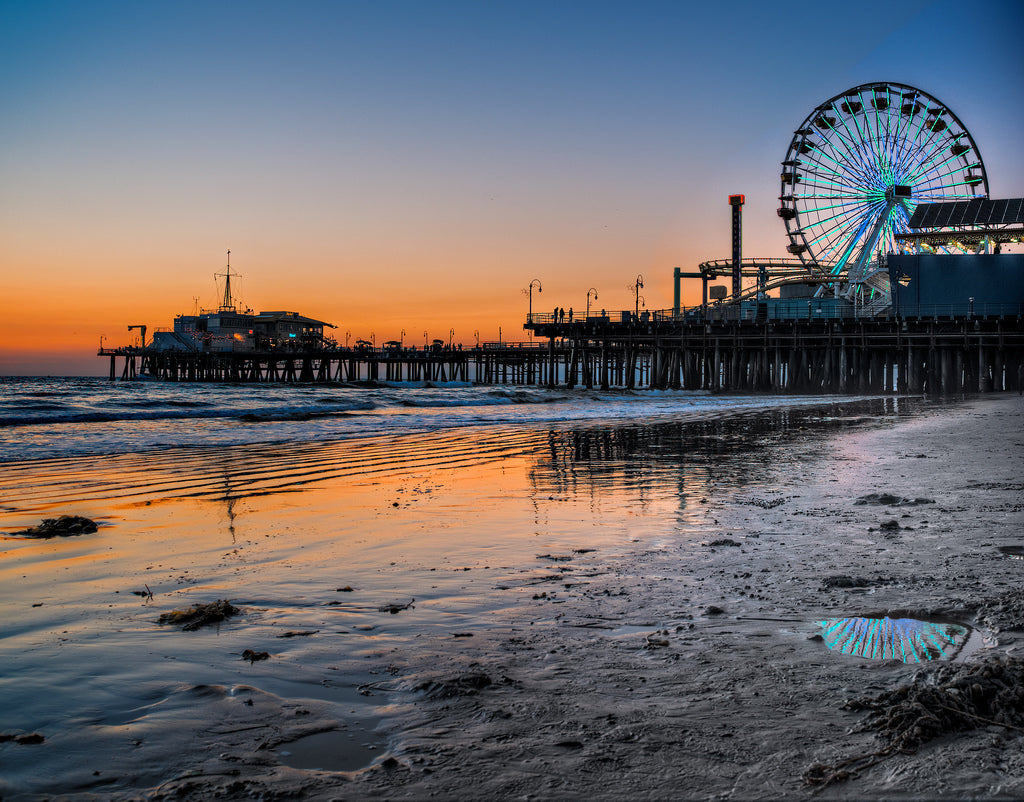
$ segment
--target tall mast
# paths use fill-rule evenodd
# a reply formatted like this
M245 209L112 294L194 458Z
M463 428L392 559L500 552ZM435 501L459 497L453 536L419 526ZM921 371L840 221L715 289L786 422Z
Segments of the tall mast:
M232 308L232 302L230 284L230 249L227 252L227 264L225 278L225 290L222 305L223 310Z
M225 276L225 288L220 311L236 311L232 301L230 282L230 249L227 252L227 266L225 274L216 274L216 276Z

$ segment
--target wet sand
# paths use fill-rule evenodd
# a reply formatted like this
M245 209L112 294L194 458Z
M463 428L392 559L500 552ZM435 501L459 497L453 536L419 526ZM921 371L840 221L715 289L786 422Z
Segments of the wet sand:
M178 451L90 462L59 461L11 467L3 487L4 532L65 512L90 516L103 524L96 535L42 541L4 540L0 569L2 734L42 734L43 744L0 743L0 792L5 800L53 795L75 798L534 798L772 798L813 794L800 778L810 768L878 748L872 733L856 731L864 715L842 709L843 701L905 684L921 666L831 652L821 638L823 620L882 613L940 615L979 629L958 660L1020 652L1022 621L977 615L984 601L1019 590L1024 563L999 549L1024 545L1024 402L1014 395L939 406L902 402L748 416L687 426L670 422L530 430L501 428L347 444ZM822 798L1020 798L1024 793L1024 762L1019 731L990 727L946 737L815 793ZM228 598L243 612L217 626L189 632L156 623L161 612ZM854 502L880 493L935 502L900 506ZM267 660L243 660L245 650L268 654Z

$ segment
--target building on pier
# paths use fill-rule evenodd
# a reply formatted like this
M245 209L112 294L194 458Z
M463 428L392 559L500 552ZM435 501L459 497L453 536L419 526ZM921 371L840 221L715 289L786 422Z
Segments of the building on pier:
M912 247L912 253L891 254L887 260L893 294L893 313L898 316L928 316L936 313L987 317L1019 314L1024 298L1024 254L1003 252L1005 247L1024 241L1024 199L976 199L968 201L919 204L909 222L909 232L899 237L900 241Z
M157 330L149 347L158 351L176 350L222 352L285 351L318 350L331 345L332 340L324 335L324 328L335 328L332 324L317 320L289 311L274 311L254 313L250 310L236 311L222 309L195 315L180 315L175 318L172 330Z
M215 352L236 353L278 351L315 351L335 344L332 338L325 338L324 328L335 328L332 324L307 317L291 311L270 311L255 313L252 309L237 307L231 291L230 251L228 251L228 262L225 274L216 274L225 278L224 291L221 304L216 310L204 310L192 315L178 315L174 320L172 330L157 328L148 347L154 351Z

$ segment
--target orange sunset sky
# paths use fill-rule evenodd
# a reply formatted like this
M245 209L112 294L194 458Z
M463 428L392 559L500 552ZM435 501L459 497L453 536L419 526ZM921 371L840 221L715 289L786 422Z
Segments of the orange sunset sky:
M993 198L1024 195L1019 131L1024 130L1024 81L1018 40L1024 18L1021 3L988 0L970 5L971 44L964 45L963 2L880 2L821 4L815 10L741 1L699 11L679 2L339 2L164 3L74 2L5 3L0 10L0 375L100 375L109 367L95 349L132 342L126 325L171 326L174 315L218 304L214 273L223 271L228 248L240 300L256 310L294 310L336 324L335 336L421 343L427 335L469 344L476 340L526 340L527 284L541 280L533 309L584 308L589 287L598 290L597 308L632 309L630 288L641 273L647 309L672 305L672 268L729 256L729 193L745 193L745 256L786 256L784 228L776 215L780 164L795 127L819 103L856 84L883 79L918 86L946 103L968 127L985 160ZM699 281L685 287L683 304L699 303Z

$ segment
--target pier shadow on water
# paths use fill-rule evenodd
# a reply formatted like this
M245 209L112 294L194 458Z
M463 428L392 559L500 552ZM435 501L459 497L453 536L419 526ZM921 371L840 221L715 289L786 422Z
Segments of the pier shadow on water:
M756 410L691 419L650 421L629 425L604 423L549 430L544 451L536 454L529 475L537 493L570 494L595 489L632 492L639 501L656 497L677 497L681 508L720 489L783 492L788 488L766 482L779 467L779 445L799 440L807 451L814 451L814 441L834 433L837 429L870 426L921 411L923 404L919 398L882 398L853 402L824 402L820 405Z

